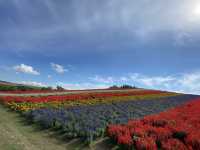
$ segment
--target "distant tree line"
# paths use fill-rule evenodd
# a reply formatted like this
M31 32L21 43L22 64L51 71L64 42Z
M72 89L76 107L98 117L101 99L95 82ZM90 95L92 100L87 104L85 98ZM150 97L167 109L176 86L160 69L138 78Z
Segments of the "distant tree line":
M65 89L62 87L61 86L57 86L56 89L56 90L60 91L64 91Z
M108 88L111 89L137 89L137 87L136 86L128 85L125 84L125 85L120 86L114 85Z

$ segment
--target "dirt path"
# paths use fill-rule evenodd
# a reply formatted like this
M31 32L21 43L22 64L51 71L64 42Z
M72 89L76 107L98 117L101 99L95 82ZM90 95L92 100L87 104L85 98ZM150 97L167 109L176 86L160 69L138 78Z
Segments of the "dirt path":
M0 105L0 149L5 150L67 150L78 149L82 146L80 142L78 140L68 141L63 139L61 140L59 136L59 135L54 132L48 131L42 131L36 130L33 126L24 124L25 120L16 113L15 112L11 112L7 109Z
M86 147L83 143L76 139L71 140L67 140L63 135L54 131L46 130L47 131L41 130L40 130L36 127L34 125L26 124L26 120L18 114L15 112L11 111L3 106L1 104L0 107L0 149L5 150L110 150L111 148L107 142L107 141L103 139L99 141L94 145L90 147Z

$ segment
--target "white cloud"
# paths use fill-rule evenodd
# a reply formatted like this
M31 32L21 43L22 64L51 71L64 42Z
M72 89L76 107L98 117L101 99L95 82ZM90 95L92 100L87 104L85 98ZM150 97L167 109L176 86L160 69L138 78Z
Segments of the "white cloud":
M193 93L196 94L200 94L200 72L192 72L194 73L189 73L183 74L181 78L177 81L177 86L181 85L181 88L179 90L183 92Z
M57 85L64 87L66 89L72 90L76 90L91 89L103 89L108 88L108 86L104 84L96 84L87 82L85 83L73 83L67 84L62 82L58 82Z
M68 71L68 69L65 69L64 66L58 64L52 63L50 63L51 66L53 70L60 74L64 74L63 73Z
M123 82L127 82L128 80L128 78L126 77L120 77L120 80Z
M30 81L23 81L18 83L28 85L35 86L46 87L47 85L40 82Z
M31 49L35 51L37 47L46 45L45 43L49 43L53 38L57 38L63 35L78 35L87 32L87 36L90 36L89 40L94 39L99 40L100 34L102 32L107 36L106 32L109 31L108 36L112 32L122 33L128 36L131 35L144 39L152 39L157 32L164 31L171 31L175 33L177 32L188 31L199 29L200 18L199 11L199 0L169 0L165 1L155 0L110 0L94 1L92 2L88 0L84 1L79 0L77 1L58 1L48 0L35 3L31 1L27 2L13 1L12 4L13 9L17 11L16 19L22 20L22 25L5 26L1 31L4 39L8 41L8 42L3 43L5 47L14 47L18 49L23 49L23 51L27 51ZM43 22L39 29L37 25L41 20ZM32 19L32 13L36 13L37 17ZM9 21L14 24L16 22L11 18ZM132 42L132 38L130 38L130 42ZM6 23L7 20L2 20ZM53 20L54 24L51 24ZM19 34L21 36L15 36ZM87 39L81 39L86 41ZM44 7L37 7L42 6Z
M186 73L174 75L158 76L150 76L137 73L129 74L125 76L121 77L104 77L96 76L92 78L89 78L93 81L100 84L100 83L104 83L107 85L118 84L116 85L123 84L129 84L144 88L157 89L171 91L187 93L192 94L200 94L200 71L198 71L196 72ZM111 79L113 80L108 80Z
M41 74L37 71L31 66L30 66L23 64L19 64L21 65L17 65L13 67L14 70L18 72L26 73L27 74L39 75Z
M48 80L49 79L53 77L51 75L47 75Z
M171 76L155 76L149 77L151 76L146 76L138 74L132 74L134 75L130 75L130 79L131 79L135 82L137 82L146 86L152 87L153 86L157 85L157 86L166 84L170 82L175 80L175 78Z
M114 81L114 78L109 76L110 77L102 77L98 75L97 75L93 77L89 77L89 80L101 83L109 84L114 83L115 79Z
M130 80L138 85L143 86L148 88L152 88L165 90L179 92L194 94L200 94L200 72L194 72L190 73L186 73L177 75L161 76L147 76L139 74L136 74L130 75Z

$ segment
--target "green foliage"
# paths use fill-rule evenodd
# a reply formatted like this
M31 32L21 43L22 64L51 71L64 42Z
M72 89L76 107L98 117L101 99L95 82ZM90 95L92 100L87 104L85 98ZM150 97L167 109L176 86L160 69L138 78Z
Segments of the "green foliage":
M108 88L111 89L136 89L137 87L130 85L125 85L127 84L120 86L114 85Z
M135 86L127 85L123 85L119 88L126 89L135 89L136 87Z
M58 86L55 88L59 91L64 91L66 89L62 88L64 87Z
M174 133L173 136L173 137L178 139L182 141L187 137L187 133L184 131L178 131Z
M0 91L23 91L38 90L52 90L52 88L50 87L38 87L34 86L20 85L0 85Z
M42 87L41 90L46 91L50 91L54 89L51 87Z

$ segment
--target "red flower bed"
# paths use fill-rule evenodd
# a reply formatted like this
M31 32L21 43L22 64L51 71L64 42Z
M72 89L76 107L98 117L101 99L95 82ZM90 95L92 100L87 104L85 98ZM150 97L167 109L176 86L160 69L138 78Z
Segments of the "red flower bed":
M140 95L157 94L165 93L167 92L157 91L150 90L146 90L144 91L140 91L122 92L117 92L119 93L113 92L95 93L87 93L75 94L63 95L47 96L29 97L24 97L10 96L6 96L1 98L1 101L6 102L34 102L32 103L43 102L58 101L75 100L87 99L100 98L114 97L123 96L129 96Z
M64 92L77 92L88 91L92 91L101 90L99 89L90 89L86 90L60 90L62 91L56 90L28 90L24 91L20 90L10 91L1 91L0 89L0 93L4 93L15 94L27 94L42 93L53 93L57 92L55 93ZM108 91L111 89L106 89Z
M109 125L107 129L107 133L109 137L110 137L114 140L120 145L128 149L134 148L140 150L142 149L147 150L155 150L159 149L168 150L195 150L200 149L200 98L183 105L155 115L148 116L140 120L130 120L127 124L123 125Z
M43 93L51 93L60 92L60 91L54 90L29 90L25 91L18 90L14 91L0 91L0 93L15 94L28 94ZM67 91L61 91L62 92L69 92Z

